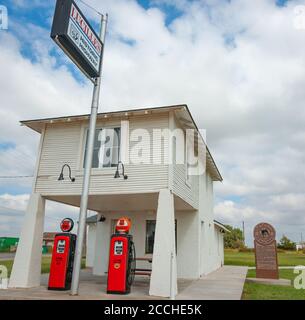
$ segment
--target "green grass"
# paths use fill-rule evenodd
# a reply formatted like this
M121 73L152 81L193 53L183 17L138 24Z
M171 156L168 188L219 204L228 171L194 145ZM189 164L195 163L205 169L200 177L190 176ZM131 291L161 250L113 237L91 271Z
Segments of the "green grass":
M302 289L298 290L293 287L293 281L297 275L293 273L293 269L279 269L280 278L292 280L292 285L290 286L268 285L264 284L252 283L245 283L243 293L242 299L245 300L305 300L305 290ZM249 270L247 275L250 279L251 277L256 277L255 270Z
M245 283L242 298L244 300L305 300L305 290L303 289L298 290L293 287L293 281L297 275L293 273L293 269L280 269L279 272L280 278L291 280L292 285L288 286L270 285L254 283ZM233 265L255 267L255 261L254 252L238 252L238 250L229 250L225 250L225 265ZM278 258L279 266L290 266L305 265L305 254L294 252L278 252ZM247 277L255 277L256 273L255 269L248 271Z
M268 285L253 283L245 283L243 291L242 300L305 300L305 290L303 289L298 290L291 286L290 287L274 285Z
M49 256L45 257L42 257L41 272L44 273L49 273L50 269L51 257ZM7 267L8 271L8 276L10 276L12 267L13 265L13 260L8 260L6 261L0 261L0 265L3 265ZM83 259L82 262L82 268L85 268L85 259Z
M7 261L0 261L0 265L1 265L5 266L8 270L8 276L10 276L11 271L13 263L13 260L9 260Z
M279 278L284 279L292 280L293 281L297 275L293 273L293 269L279 269ZM248 270L247 277L250 278L255 278L256 276L256 271L255 269L253 270Z
M252 252L239 252L236 250L225 250L225 265L233 265L254 267L255 265L255 260L254 253ZM279 266L290 266L305 265L305 254L301 253L293 252L283 252L285 253L280 252L279 254L278 252L278 258Z

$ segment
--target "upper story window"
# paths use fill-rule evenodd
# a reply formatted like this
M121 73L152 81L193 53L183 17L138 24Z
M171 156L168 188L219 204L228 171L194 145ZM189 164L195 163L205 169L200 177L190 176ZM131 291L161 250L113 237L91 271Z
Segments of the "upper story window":
M97 129L95 133L94 149L93 154L92 168L116 167L120 159L120 152L121 128L104 128L102 129ZM87 149L88 131L87 129L84 157L85 160Z
M191 182L190 175L191 164L190 166L191 154L191 145L192 147L190 140L189 140L187 135L186 134L185 145L185 176L186 184L190 186Z

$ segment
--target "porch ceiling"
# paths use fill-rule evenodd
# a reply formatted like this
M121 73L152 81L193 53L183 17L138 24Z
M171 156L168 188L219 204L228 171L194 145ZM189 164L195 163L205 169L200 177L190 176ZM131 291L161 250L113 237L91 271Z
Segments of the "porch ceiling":
M143 193L141 194L130 194L108 195L90 195L88 202L88 209L94 211L100 212L115 211L143 211L141 210L155 211L157 210L158 202L158 193ZM49 200L77 207L81 206L80 205L80 195L61 195L57 196L46 196L45 198ZM195 209L180 198L176 196L174 197L175 205L175 210L193 210Z

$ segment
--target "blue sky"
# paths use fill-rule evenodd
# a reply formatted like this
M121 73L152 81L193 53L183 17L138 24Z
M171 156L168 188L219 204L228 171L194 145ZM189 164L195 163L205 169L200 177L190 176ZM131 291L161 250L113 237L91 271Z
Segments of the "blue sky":
M300 106L303 96L305 81L303 61L305 49L304 32L293 27L294 8L301 1L271 0L262 1L220 0L211 1L123 0L112 1L87 0L90 4L110 13L109 33L107 39L105 66L105 86L102 97L105 108L188 103L198 125L207 130L208 140L212 152L224 178L224 183L215 185L215 211L219 220L239 226L245 220L249 240L251 236L253 224L259 220L266 220L276 225L280 234L286 232L296 240L305 227L303 208L305 204L303 168L304 158L300 151L303 145L304 121ZM87 113L92 89L91 85L53 42L49 37L55 1L29 0L0 0L0 4L7 6L9 14L9 31L0 31L0 70L7 75L0 83L1 97L6 108L0 109L0 175L33 175L39 135L19 126L18 121L24 119L80 113ZM0 205L9 206L17 210L24 210L25 200L31 190L31 180L22 178L14 180L0 179ZM98 19L94 13L80 4L94 26L98 29ZM65 213L63 208L50 207L48 215L60 212ZM297 227L284 227L291 224L291 216L298 223ZM46 226L51 230L55 226L51 223Z

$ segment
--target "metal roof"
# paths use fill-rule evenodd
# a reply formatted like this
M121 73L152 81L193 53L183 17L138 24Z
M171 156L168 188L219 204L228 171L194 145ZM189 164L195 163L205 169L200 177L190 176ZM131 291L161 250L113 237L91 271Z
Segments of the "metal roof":
M212 173L212 179L215 181L222 181L223 179L212 156L210 151L199 131L197 126L191 113L187 105L183 104L177 105L154 107L138 108L130 109L119 111L98 113L97 120L106 119L114 119L133 116L142 115L157 114L172 111L182 111L188 119L186 121L196 129L199 134L201 138L201 142L206 146L207 154L207 168L211 169ZM51 124L67 122L84 121L89 121L90 114L85 114L83 115L76 115L57 117L40 119L26 120L20 121L21 125L26 126L39 133L41 133L43 129L46 124Z
M227 232L231 233L232 232L228 229L227 229L225 225L221 223L216 220L214 220L214 225L215 225Z
M87 224L96 223L97 223L98 215L94 215L92 216L87 218L86 221Z

